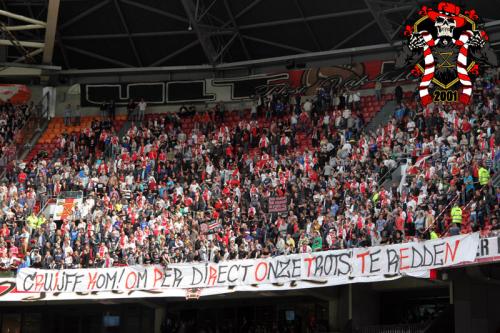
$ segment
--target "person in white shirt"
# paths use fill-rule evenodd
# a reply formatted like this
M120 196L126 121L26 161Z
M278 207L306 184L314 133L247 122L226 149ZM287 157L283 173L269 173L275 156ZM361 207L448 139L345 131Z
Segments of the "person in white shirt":
M351 110L346 108L343 112L343 118L347 119L351 117Z
M312 104L310 100L309 99L307 100L306 101L303 106L305 113L306 111L309 115L312 109Z
M360 95L359 91L355 91L357 92L352 92L350 98L351 103L352 101L352 108L355 110L360 110Z
M415 123L411 118L410 120L407 124L407 130L410 134L411 133L414 131L415 127Z
M142 97L141 100L138 105L139 110L138 117L137 121L143 121L147 105L147 104Z

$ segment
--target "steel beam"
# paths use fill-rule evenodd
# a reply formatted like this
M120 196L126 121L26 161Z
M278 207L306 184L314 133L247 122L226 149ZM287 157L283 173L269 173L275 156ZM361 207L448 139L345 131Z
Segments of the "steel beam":
M195 13L195 18L197 22L201 22L203 18L209 11L217 1L218 0L212 0L212 1L203 11L200 15L198 15L199 3L198 1L197 1Z
M242 37L237 24L235 18L232 13L231 9L227 0L223 0L224 4L225 7L230 19L231 24L232 22L233 27L236 31L239 41L241 45L246 58L249 60L251 59L250 54Z
M233 16L237 19L247 12L262 1L263 0L255 0L239 12Z
M306 21L312 21L321 20L340 17L360 14L364 14L369 13L369 9L357 9L355 10L345 11L341 12L331 13L319 15L295 18L282 20L281 20L244 25L239 26L240 30L266 27L282 25L286 24L299 23Z
M217 61L224 53L227 49L233 42L238 36L238 35L236 32L232 37L223 47L218 53L215 58L215 61Z
M101 55L88 51L84 50L71 46L65 45L65 49L84 55L103 61L122 67L134 67L134 66L111 58Z
M335 50L339 48L348 42L353 39L360 34L375 24L377 23L375 22L377 21L373 20L372 21L365 25L355 32L351 34L343 40L335 45L332 49L333 50Z
M43 43L35 42L21 41L17 41L17 44L18 42L20 46L34 48L43 48L45 44ZM12 41L4 39L0 39L0 45L7 46L16 46Z
M141 74L155 74L173 72L204 71L242 69L250 67L269 66L278 66L292 60L305 62L318 61L326 61L330 62L334 59L353 59L353 57L360 57L372 54L375 55L385 52L391 52L390 59L395 55L395 47L401 46L403 42L397 42L392 45L386 43L357 47L299 54L245 61L218 64L214 67L209 65L175 66L170 66L154 67L160 64L160 62L150 65L153 67L134 68L118 68L100 69L78 70L63 70L59 74L72 75L102 75L106 74L111 75Z
M172 53L171 53L160 59L150 65L152 67L157 66L174 57L180 54L197 45L201 42L198 39L177 50Z
M137 2L128 0L119 0L123 3L154 13L169 18L177 20L184 23L189 23L189 22L186 18L164 11L147 5L141 4L138 0Z
M21 15L15 14L5 10L0 10L0 16L3 16L7 17L21 21L29 23L36 25L46 26L46 23L42 21L41 21Z
M195 5L192 0L180 0L188 17L191 25L193 29L196 33L205 55L210 65L214 65L217 55L216 47L214 46L209 34L201 27L199 22L195 19Z
M34 60L31 56L27 49L26 51L25 45L16 38L11 31L6 30L6 26L1 20L0 22L0 31L2 38L6 38L2 40L4 40L9 42L11 46L14 46L20 54L24 55L29 62L34 62ZM4 46L5 51L1 53L3 57L7 58L8 52L7 46Z
M309 53L310 51L303 49L279 43L266 40L249 36L245 35L242 35L243 38L264 44L265 44L280 48L294 51L300 53Z
M66 28L75 23L79 21L83 18L87 16L105 6L109 4L111 0L103 0L103 1L93 6L82 12L78 15L60 25L59 24L59 29L62 30L66 29Z
M60 51L66 68L69 69L71 68L69 60L65 46L61 40L61 36L59 30L58 33L57 43Z
M392 43L392 40L390 36L392 34L388 32L392 30L393 29L391 25L383 15L381 4L377 3L378 2L373 2L370 0L365 0L365 3L375 20L378 26L388 43Z
M60 0L49 0L47 15L47 24L45 34L45 48L43 54L42 62L45 64L51 64L53 56L54 45L55 41L55 37L57 29L57 25L59 10Z
M137 51L136 45L135 44L130 34L130 32L126 21L122 11L119 2L118 4L118 0L114 0L114 5L116 9L121 22L129 41L130 46L133 53L137 62L138 66L142 67L143 65L140 57Z
M154 32L134 33L130 33L130 35L125 33L113 34L100 34L84 35L66 36L62 36L62 40L79 40L110 39L117 39L128 38L129 36L133 38L154 37L172 36L185 35L192 35L196 33L194 31L184 30L177 31L170 31ZM223 31L218 31L210 32L210 35L232 35L236 32L233 30L225 30Z
M36 50L32 51L25 55L13 61L14 63L18 63L26 60L27 59L31 58L36 55L40 54L45 50L42 48L38 48L40 49L34 49Z
M314 33L311 28L309 22L305 20L305 15L303 10L299 2L299 0L294 0L295 5L300 14L303 19L304 24L315 46L317 51L319 51L322 49L321 48L315 34Z
M30 25L25 25L7 26L6 29L8 31L20 31L36 29L45 29L45 26L33 24L28 24Z

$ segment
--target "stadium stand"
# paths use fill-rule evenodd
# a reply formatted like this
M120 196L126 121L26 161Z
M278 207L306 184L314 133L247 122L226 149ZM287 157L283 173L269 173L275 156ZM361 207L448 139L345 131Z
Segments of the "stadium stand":
M83 117L78 125L64 126L62 118L54 118L26 159L25 168L12 171L0 188L3 208L0 213L0 264L4 270L18 267L69 268L184 262L210 262L396 243L482 230L484 236L498 231L498 189L492 181L497 170L498 136L495 118L499 93L494 81L487 79L478 82L483 89L472 105L465 107L455 105L418 109L410 91L397 106L391 93L378 101L375 96L365 96L354 102L353 94L345 94L341 98L321 92L312 100L307 99L298 104L276 94L263 98L251 108L220 113L219 106L193 112L147 114L143 122L126 121L122 115L112 122L99 117ZM39 210L50 199L66 191L83 191L83 205L72 210L63 221L48 220ZM378 124L374 133L364 126L387 101L395 106L391 120ZM268 197L289 196L286 212L268 214ZM24 106L16 111L20 119L11 123L11 128L22 122ZM462 208L459 216L449 211L457 205ZM396 182L393 175L397 170L400 175ZM5 112L15 112L11 106Z

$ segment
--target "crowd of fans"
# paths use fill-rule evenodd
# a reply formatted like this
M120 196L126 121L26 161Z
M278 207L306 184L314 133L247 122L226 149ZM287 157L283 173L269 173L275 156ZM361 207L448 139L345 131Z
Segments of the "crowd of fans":
M4 103L0 103L0 161L1 159L4 166L6 162L5 159L9 157L13 154L13 148L15 148L15 143L16 136L21 128L24 126L30 115L34 110L34 103L14 105L8 101Z
M402 100L389 122L372 133L364 130L363 118L356 94L318 92L316 98L309 100L300 97L275 95L260 99L248 111L240 111L235 118L221 106L192 113L169 113L135 122L122 136L114 128L97 121L79 134L61 134L57 148L50 159L36 158L24 167L8 174L8 181L0 185L0 266L5 269L21 266L50 268L110 267L114 265L163 264L200 261L210 262L386 244L439 237L478 230L491 234L500 228L498 222L500 191L491 184L496 168L498 137L497 121L500 93L493 78L486 75L477 80L474 103L464 108L453 105L437 105L422 110L410 99ZM62 222L35 215L34 206L41 196L53 197L65 191L82 191L84 199ZM268 213L268 198L287 196L287 210L280 213ZM391 171L402 164L407 168L400 183L391 182ZM451 218L450 209L458 205L461 209L461 220ZM193 122L193 129L185 130L188 122Z

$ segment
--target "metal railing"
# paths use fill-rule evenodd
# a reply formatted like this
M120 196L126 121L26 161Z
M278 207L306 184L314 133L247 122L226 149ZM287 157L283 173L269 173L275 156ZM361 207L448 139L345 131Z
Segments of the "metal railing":
M425 333L428 324L396 324L394 325L384 325L370 326L364 327L359 330L360 333Z

